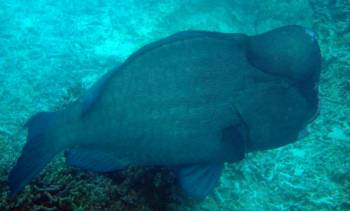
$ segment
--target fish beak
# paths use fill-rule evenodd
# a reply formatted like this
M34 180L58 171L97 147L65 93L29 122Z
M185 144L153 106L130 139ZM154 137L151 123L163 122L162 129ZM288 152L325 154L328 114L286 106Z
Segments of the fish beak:
M310 132L307 127L306 127L302 129L299 133L297 138L298 140L302 139L306 137L310 134Z

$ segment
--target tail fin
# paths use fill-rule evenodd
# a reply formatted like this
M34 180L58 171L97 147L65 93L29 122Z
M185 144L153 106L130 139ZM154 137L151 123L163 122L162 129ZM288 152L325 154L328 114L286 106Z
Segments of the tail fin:
M10 195L13 196L20 191L27 184L34 178L39 175L40 172L53 157L62 150L55 144L50 143L50 138L48 134L48 129L51 128L58 116L58 112L41 112L31 117L25 126L28 128L27 142L24 147L20 156L16 164L9 174Z

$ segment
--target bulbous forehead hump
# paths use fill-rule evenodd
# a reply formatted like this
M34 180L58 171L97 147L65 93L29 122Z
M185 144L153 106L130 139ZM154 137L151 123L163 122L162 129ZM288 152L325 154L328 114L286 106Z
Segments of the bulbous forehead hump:
M316 40L316 34L311 30L300 26L296 26L287 26L275 29L259 35L250 37L248 41L247 56L250 63L257 68L266 73L272 74L288 78L289 79L299 81L303 81L307 80L312 82L318 82L321 68L321 56L319 47Z

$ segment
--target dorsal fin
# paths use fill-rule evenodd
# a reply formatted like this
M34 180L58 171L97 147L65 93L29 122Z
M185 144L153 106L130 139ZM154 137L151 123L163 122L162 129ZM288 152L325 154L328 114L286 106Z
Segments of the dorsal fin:
M83 98L82 101L83 104L82 109L81 117L83 117L88 113L98 100L101 95L101 93L106 84L112 76L113 74L114 76L114 72L118 71L118 68L113 69L115 70L110 71L103 76L91 87Z
M116 157L113 153L110 153L94 149L73 148L65 152L66 161L70 166L77 167L98 172L108 172L122 169L127 167L129 163L127 160L120 158Z

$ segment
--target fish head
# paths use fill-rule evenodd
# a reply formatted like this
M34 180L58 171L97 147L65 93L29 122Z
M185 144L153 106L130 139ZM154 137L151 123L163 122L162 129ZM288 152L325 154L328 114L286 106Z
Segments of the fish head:
M250 38L248 42L247 53L247 58L250 64L255 68L257 72L263 73L268 82L259 84L252 84L250 88L241 97L238 106L243 119L249 127L249 138L247 145L248 151L252 151L276 148L296 141L305 127L317 117L319 113L319 93L318 89L321 67L321 55L315 33L308 29L298 26L286 26Z

